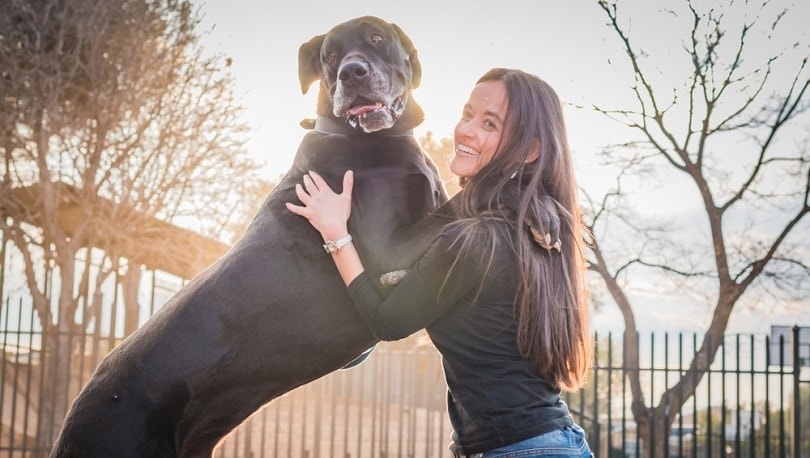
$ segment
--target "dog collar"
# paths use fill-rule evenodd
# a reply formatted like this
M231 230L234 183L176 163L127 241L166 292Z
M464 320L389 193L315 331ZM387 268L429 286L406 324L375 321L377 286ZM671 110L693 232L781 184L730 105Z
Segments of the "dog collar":
M347 124L339 122L332 118L323 116L318 116L315 120L313 130L322 134L355 135L359 134L386 137L401 137L413 136L413 129L409 129L402 131L391 131L394 129L391 129L364 134L360 131L353 128Z

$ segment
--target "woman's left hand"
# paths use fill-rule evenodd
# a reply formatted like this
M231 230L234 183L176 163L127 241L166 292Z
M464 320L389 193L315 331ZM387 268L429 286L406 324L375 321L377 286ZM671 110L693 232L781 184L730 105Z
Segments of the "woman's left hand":
M343 191L339 194L334 192L320 175L311 171L303 176L303 184L296 184L295 190L298 197L303 204L302 206L287 202L286 207L294 214L305 217L315 229L319 231L325 240L337 240L347 234L347 222L351 212L351 197L353 185L353 173L350 169L343 176Z

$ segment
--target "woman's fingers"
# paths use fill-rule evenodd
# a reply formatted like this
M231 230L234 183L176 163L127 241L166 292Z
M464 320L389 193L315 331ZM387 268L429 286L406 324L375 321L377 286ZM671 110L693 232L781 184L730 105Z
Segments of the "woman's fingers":
M310 207L325 199L330 200L330 195L340 197L342 201L347 201L350 205L353 186L353 172L349 170L344 174L343 181L343 191L339 194L334 192L322 176L313 171L303 175L302 182L295 185L295 193L303 205L301 206L290 203L286 204L287 208L294 213L303 216L312 217Z
M310 199L310 194L307 192L305 192L301 184L296 184L295 186L295 190L296 194L300 201L306 205L307 205Z
M307 207L301 206L296 205L286 201L285 205L288 210L293 213L299 216L307 217Z
M322 177L314 171L310 171L308 174L304 176L305 180L310 179L314 185L318 190L326 191L327 189L331 190L331 189Z
M295 192L300 201L304 204L302 205L296 205L290 202L286 202L285 205L288 210L297 215L310 219L312 215L311 214L311 210L309 208L309 204L311 201L311 196L306 192L301 184L295 184Z
M309 177L312 181L312 184L317 190L322 191L328 190L334 193L334 192L325 180L317 173L311 170L308 175L305 175L305 179ZM346 194L351 195L353 184L353 173L351 170L347 170L344 175L343 180L343 190L340 195Z
M321 188L314 180L314 176L310 176L315 172L311 172L303 176L303 184L307 191L310 194L321 189ZM323 182L322 178L320 181Z

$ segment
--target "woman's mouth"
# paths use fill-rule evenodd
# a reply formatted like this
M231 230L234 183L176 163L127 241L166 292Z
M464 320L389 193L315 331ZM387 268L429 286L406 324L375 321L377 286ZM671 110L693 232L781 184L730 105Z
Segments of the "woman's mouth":
M463 144L457 144L456 149L456 153L459 153L466 156L479 156L480 154L481 153L468 146Z

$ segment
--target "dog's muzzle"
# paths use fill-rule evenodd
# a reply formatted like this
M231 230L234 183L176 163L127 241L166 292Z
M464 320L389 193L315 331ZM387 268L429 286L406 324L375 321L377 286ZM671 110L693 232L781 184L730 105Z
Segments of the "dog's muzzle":
M404 95L395 99L394 102L388 105L384 105L380 102L370 105L365 105L359 108L353 107L346 112L346 122L354 129L361 128L366 132L371 132L391 128L403 113L405 108Z

